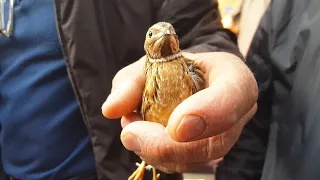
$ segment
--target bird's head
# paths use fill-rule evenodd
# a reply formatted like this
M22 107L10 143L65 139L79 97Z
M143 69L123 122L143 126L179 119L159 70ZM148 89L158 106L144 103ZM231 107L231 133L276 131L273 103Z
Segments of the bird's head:
M172 57L180 53L179 41L174 28L170 23L164 22L158 22L149 28L146 34L145 45L144 43L144 48L149 59L153 59L155 60L160 59L164 59Z

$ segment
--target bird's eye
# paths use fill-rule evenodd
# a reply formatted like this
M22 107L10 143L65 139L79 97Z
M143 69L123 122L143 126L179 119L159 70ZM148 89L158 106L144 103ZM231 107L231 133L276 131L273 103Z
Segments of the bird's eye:
M148 34L149 38L151 38L153 34L152 33L150 30Z

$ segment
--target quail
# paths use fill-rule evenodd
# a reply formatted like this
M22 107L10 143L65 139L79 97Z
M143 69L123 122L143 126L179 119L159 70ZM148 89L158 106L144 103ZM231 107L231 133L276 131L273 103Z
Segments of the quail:
M142 102L140 112L143 120L153 122L159 123L166 127L169 118L174 109L183 101L190 96L204 88L205 81L203 73L201 70L199 65L184 56L180 48L178 37L174 28L170 23L164 22L158 22L149 28L146 34L144 48L146 55L146 61L144 67L144 72L146 79L142 98ZM145 169L153 170L153 180L159 179L160 174L156 174L156 169L150 165L146 165L146 162L142 161L142 163L137 163L138 169L127 179L132 180L142 180L144 175Z

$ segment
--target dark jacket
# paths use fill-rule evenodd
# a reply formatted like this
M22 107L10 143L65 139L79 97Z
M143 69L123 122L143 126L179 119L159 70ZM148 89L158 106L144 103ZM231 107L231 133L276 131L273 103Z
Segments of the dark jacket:
M110 121L103 117L101 110L101 106L110 92L113 78L117 71L129 64L137 60L144 55L143 45L146 31L154 22L165 21L172 23L176 29L182 48L192 52L221 51L229 52L240 55L236 45L236 37L230 32L222 28L216 2L212 0L141 0L137 1L131 0L55 0L57 27L66 61L67 70L77 99L80 105L82 114L92 142L95 155L97 171L99 179L126 179L134 171L136 157L122 146L120 138L121 127L119 121Z
M253 40L246 62L255 74L259 87L258 112L255 117L244 129L238 142L225 158L223 162L218 169L217 180L320 180L320 59L320 0L273 0L262 20Z

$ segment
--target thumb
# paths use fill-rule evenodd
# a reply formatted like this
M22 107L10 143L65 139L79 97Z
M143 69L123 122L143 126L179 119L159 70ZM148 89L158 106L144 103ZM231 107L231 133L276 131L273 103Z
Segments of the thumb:
M206 138L218 135L226 131L232 127L242 118L245 116L249 119L253 116L256 110L255 104L258 96L258 91L257 84L253 75L249 68L238 58L224 53L214 53L210 54L201 54L202 62L202 66L206 71L209 83L209 87L194 94L178 105L171 115L167 127L168 131L173 139L180 142L187 142Z

